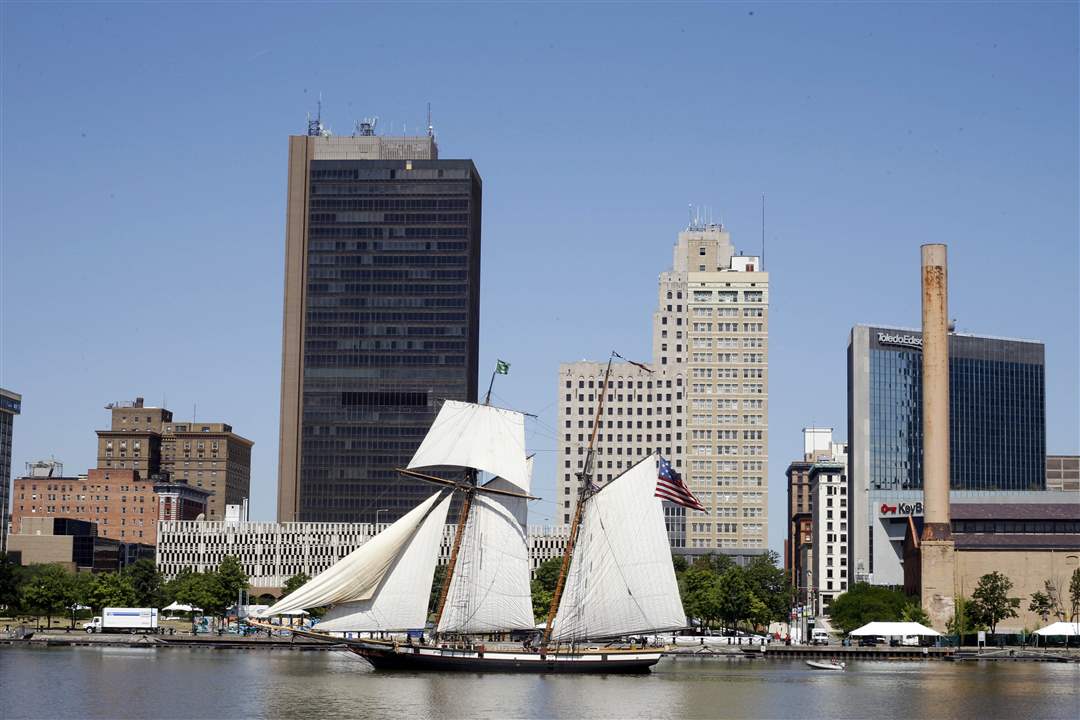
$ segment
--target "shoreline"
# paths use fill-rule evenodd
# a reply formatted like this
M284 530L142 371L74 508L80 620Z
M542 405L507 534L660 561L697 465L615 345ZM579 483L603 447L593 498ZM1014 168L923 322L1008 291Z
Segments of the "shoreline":
M738 646L670 648L663 653L663 657L678 660L737 660L741 661L831 659L845 661L891 661L908 662L923 661L982 662L987 661L1080 663L1080 650L1076 649L974 648L929 647L925 648L895 647L795 646L767 645L743 648ZM28 639L0 638L0 646L57 647L114 647L155 649L170 648L190 648L240 650L319 652L343 650L345 645L293 637L284 638L175 635L171 636L114 634L110 635L65 633L36 635Z

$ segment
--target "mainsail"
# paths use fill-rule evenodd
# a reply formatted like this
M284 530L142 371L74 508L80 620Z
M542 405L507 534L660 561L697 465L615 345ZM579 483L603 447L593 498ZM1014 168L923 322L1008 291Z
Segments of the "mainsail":
M468 633L488 633L516 629L532 629L535 623L532 610L528 551L525 527L525 499L477 493L473 500L462 538L444 609L437 628L438 632ZM495 489L514 490L513 486L499 477L483 485Z
M552 637L558 641L607 637L681 628L686 622L672 563L669 541L666 533L661 501L654 496L657 479L657 457L653 455L640 462L587 499L563 595L553 625Z
M299 609L335 605L319 628L330 630L378 630L422 627L426 619L427 602L451 494L439 491L370 540L264 612L263 617Z
M433 424L408 466L409 469L440 466L455 466L482 470L506 479L522 491L529 492L530 478L525 457L524 417L522 413L483 405L447 400L443 405Z

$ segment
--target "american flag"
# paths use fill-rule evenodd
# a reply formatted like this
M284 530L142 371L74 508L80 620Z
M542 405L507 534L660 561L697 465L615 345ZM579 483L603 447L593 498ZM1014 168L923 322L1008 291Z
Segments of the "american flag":
M662 499L670 501L687 508L700 511L707 512L705 508L684 484L680 476L672 467L669 461L661 456L659 462L657 486L654 495Z

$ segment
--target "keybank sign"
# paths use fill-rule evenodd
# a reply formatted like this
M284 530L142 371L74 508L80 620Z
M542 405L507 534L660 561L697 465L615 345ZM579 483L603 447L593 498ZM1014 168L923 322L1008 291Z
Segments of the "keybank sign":
M907 334L897 334L882 332L877 332L877 342L882 345L894 345L914 348L922 350L923 345L923 337Z

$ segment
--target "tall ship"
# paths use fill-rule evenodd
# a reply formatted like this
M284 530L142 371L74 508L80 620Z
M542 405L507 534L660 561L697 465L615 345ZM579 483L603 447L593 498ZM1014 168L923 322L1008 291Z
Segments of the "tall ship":
M440 486L430 497L363 545L262 613L266 617L295 610L329 607L322 620L301 635L342 644L380 669L522 672L642 672L659 662L663 649L620 640L685 627L686 623L671 558L660 497L673 500L668 463L655 453L599 488L592 481L594 449L610 372L609 363L596 413L576 507L558 581L545 624L534 620L526 528L532 463L525 450L524 414L483 404L447 400L403 474ZM438 595L433 625L425 632L437 559L451 501L456 493L462 500L447 571ZM456 467L449 480L429 473ZM528 638L523 642L509 643L510 635Z

